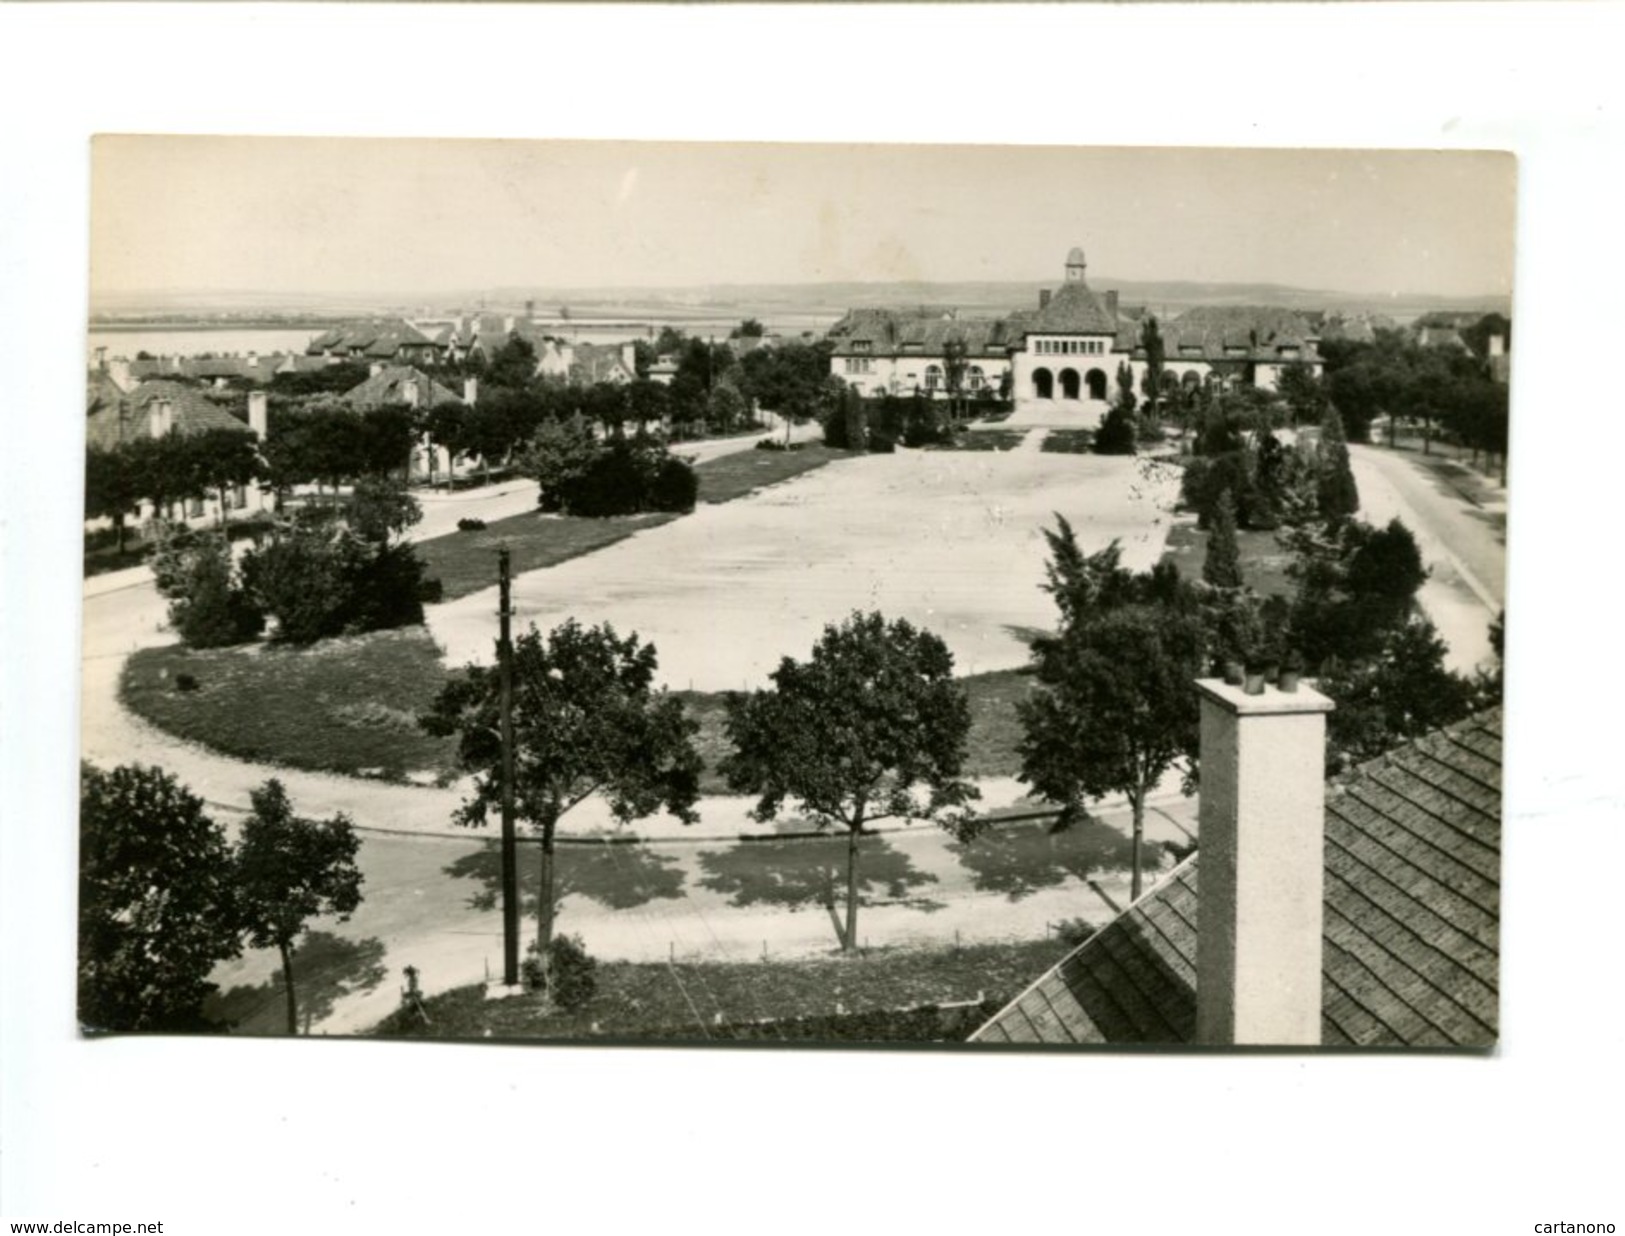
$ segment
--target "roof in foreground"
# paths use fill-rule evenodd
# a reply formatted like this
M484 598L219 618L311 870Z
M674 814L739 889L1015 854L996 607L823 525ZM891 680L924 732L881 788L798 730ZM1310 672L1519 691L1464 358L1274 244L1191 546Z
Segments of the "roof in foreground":
M151 436L151 403L161 400L170 403L172 432L185 437L215 430L225 430L247 434L252 432L247 424L213 401L201 389L175 381L154 380L143 382L126 396L119 398L115 387L99 386L91 391L94 401L88 409L86 429L87 446L110 450L132 440Z
M1360 1047L1488 1047L1497 1036L1501 811L1502 712L1497 708L1393 751L1327 787L1325 849L1326 874L1322 998L1322 1045ZM1195 967L1199 853L1175 869L1165 881L1045 974L972 1036L975 1042L1023 1045L1188 1045L1194 1041L1196 1018Z

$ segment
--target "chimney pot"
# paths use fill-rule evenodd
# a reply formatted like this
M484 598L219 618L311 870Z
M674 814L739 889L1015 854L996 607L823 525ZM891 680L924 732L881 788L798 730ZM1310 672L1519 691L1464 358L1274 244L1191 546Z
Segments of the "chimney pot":
M1197 961L1197 1040L1208 1045L1320 1045L1324 862L1324 773L1325 716L1334 706L1330 699L1306 686L1289 693L1273 689L1251 696L1242 688L1212 679L1197 682L1201 707L1200 884Z

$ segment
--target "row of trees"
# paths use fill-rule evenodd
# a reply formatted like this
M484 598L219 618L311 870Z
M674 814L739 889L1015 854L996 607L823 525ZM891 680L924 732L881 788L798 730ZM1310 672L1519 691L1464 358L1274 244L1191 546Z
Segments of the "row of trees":
M231 490L251 484L263 474L263 464L251 434L227 429L214 429L196 434L136 438L111 448L87 447L85 509L87 518L110 518L115 524L119 553L125 551L128 515L146 501L161 515L180 502L214 496L219 500L223 519L229 517Z
M1399 330L1378 330L1372 342L1324 341L1320 349L1325 362L1324 394L1342 412L1351 441L1369 441L1371 423L1381 416L1420 421L1425 442L1441 431L1476 453L1505 457L1508 434L1508 387L1491 376L1486 352L1420 344L1411 336ZM1507 324L1493 314L1480 322L1471 337L1481 345L1490 333Z
M355 862L360 840L344 814L319 822L298 818L282 785L273 778L251 793L251 810L234 845L205 811L202 800L161 769L125 765L106 772L86 765L81 771L78 1005L81 1024L95 1031L192 1031L225 1029L205 1016L204 1001L217 987L207 977L219 962L240 956L243 946L279 949L289 1034L297 1033L298 1011L293 956L312 919L329 915L344 921L361 905L363 877Z

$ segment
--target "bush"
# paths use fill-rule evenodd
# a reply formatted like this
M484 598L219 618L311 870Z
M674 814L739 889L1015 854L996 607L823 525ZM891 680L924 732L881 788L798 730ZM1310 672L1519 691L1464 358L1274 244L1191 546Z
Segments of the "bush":
M1097 928L1082 918L1073 918L1061 921L1055 924L1057 938L1070 947L1075 948L1085 943L1096 934Z
M769 437L760 439L755 444L755 449L782 452L791 449L791 445L777 438Z
M890 434L879 430L873 430L869 432L866 448L869 453L894 453L896 449L896 441Z
M579 1008L589 1000L596 991L596 961L587 953L580 936L560 936L553 939L549 952L552 1003L559 1008L567 1010ZM549 989L548 975L541 964L539 949L533 941L523 967L524 984L532 991L545 991Z
M685 513L693 511L698 495L698 478L693 468L683 460L668 456L660 462L648 487L648 505L658 511Z
M1136 431L1133 414L1119 406L1114 406L1106 415L1095 437L1094 448L1095 453L1107 455L1134 455L1136 448Z
M177 674L175 684L177 690L184 693L196 691L200 685L194 675L182 672Z
M485 520L474 517L465 517L458 520L457 526L460 531L480 531L488 527Z
M152 564L159 593L170 599L169 622L185 644L193 648L224 647L252 640L263 630L266 618L236 575L227 539L217 532L195 533L181 530L161 532Z
M258 605L277 620L276 640L301 645L331 636L421 623L425 594L432 595L438 581L425 581L423 564L410 544L382 545L362 540L342 525L312 521L285 527L266 545L247 554L243 561L243 583Z

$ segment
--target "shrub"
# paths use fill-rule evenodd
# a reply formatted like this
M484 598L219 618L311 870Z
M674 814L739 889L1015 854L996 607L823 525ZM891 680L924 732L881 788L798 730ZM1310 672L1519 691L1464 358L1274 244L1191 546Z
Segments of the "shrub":
M668 456L660 461L648 489L648 503L654 510L685 513L693 510L698 496L698 480L693 468L683 460Z
M580 936L560 936L553 939L549 952L552 1003L565 1010L580 1008L596 991L596 961L587 953ZM533 942L523 968L525 984L532 991L548 991L549 977L541 963L538 945Z
M894 453L896 449L896 441L891 435L883 431L876 430L869 433L866 448L869 453Z
M194 675L182 672L177 674L175 682L176 689L181 692L192 692L197 690L199 686L198 681Z
M1095 453L1110 455L1134 455L1136 447L1136 432L1133 414L1120 406L1114 406L1106 415L1095 437L1094 444Z
M791 445L776 438L769 437L758 440L755 444L755 449L759 450L776 451L782 452L791 449Z
M162 532L152 564L159 592L170 599L169 622L187 646L195 648L222 647L247 642L264 630L265 616L237 577L227 539L217 532L194 533L181 530Z
M282 528L273 540L243 557L243 577L246 588L262 608L277 620L276 640L300 645L333 635L396 627L421 622L425 593L431 594L438 581L424 581L423 564L410 544L382 545L362 540L340 524L311 521Z
M488 527L485 520L475 517L465 517L458 520L457 526L460 531L480 531Z

